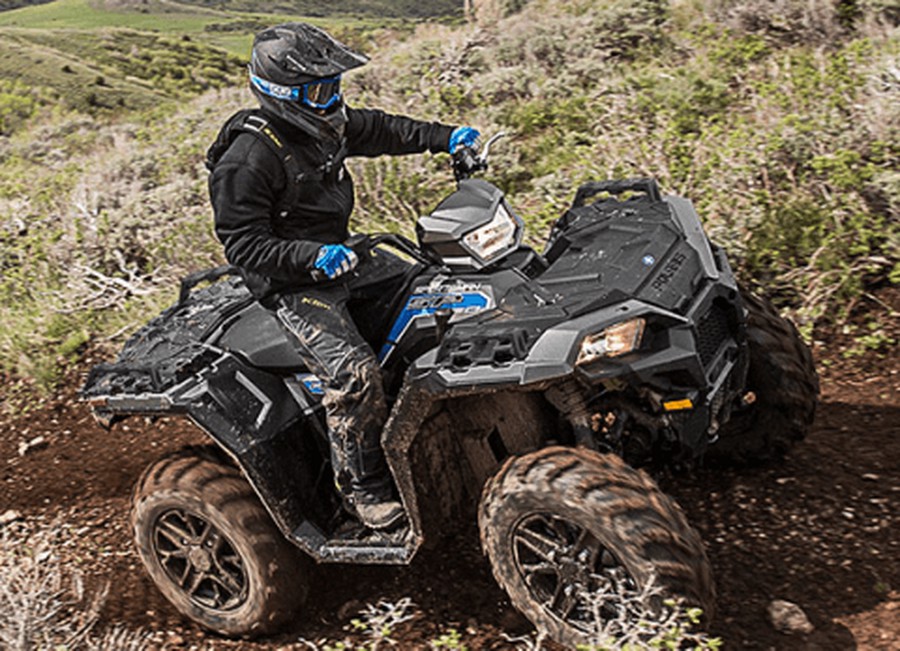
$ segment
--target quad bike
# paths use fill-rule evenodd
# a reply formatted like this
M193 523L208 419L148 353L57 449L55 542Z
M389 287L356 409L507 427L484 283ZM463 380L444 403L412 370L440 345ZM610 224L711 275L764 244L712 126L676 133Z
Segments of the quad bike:
M819 389L811 355L794 328L764 300L739 289L722 249L710 243L689 200L663 195L651 178L589 183L579 188L572 207L555 224L542 254L522 244L523 224L497 186L469 177L486 168L490 142L481 156L467 149L453 157L459 187L417 224L418 244L393 233L353 238L352 245L366 261L355 279L351 313L379 357L392 410L380 439L407 518L389 532L367 530L344 508L331 471L319 379L306 370L273 315L254 300L233 268L200 272L183 280L179 301L132 336L115 362L94 367L82 392L104 424L131 415L186 414L215 444L174 453L147 468L133 492L132 524L139 555L157 586L181 612L208 628L231 636L273 632L297 614L311 585L309 557L320 563L409 564L426 538L435 539L477 516L483 549L514 606L550 637L567 646L589 641L597 619L617 614L616 599L635 594L650 581L712 617L715 591L702 541L673 500L639 467L685 466L704 458L743 464L779 456L805 435L812 421Z

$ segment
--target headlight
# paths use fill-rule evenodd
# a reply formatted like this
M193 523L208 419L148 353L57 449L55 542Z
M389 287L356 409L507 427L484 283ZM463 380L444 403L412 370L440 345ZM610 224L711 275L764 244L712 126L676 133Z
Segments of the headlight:
M498 207L491 221L487 224L465 235L463 239L465 245L485 262L489 262L495 255L512 247L515 243L518 224L515 218L506 210L505 206L501 203Z
M577 361L579 365L599 358L619 356L633 351L640 345L646 322L644 318L636 318L616 324L607 328L598 334L590 335L584 338Z

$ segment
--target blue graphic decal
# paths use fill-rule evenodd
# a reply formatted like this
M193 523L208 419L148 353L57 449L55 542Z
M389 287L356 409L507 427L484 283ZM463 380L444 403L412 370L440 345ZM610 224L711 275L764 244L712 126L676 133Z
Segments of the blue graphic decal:
M321 380L315 375L308 373L306 374L297 374L296 379L303 384L307 391L312 395L319 396L324 395L324 388Z
M433 315L438 309L448 309L466 314L479 312L489 307L490 300L486 294L479 292L464 292L460 293L433 293L415 294L410 297L394 323L388 335L387 340L378 355L379 361L383 361L390 353L412 321L420 317Z
M642 258L642 262L645 266L649 267L654 265L656 261L655 257L653 255L647 254Z

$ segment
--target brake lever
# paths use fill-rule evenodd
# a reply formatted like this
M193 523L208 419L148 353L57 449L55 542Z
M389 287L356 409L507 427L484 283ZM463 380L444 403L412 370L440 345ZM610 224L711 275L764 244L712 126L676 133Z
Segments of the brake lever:
M487 163L492 145L502 138L506 136L507 134L501 131L496 134L488 140L484 147L483 153L481 156L481 160L485 166L485 170L487 167Z

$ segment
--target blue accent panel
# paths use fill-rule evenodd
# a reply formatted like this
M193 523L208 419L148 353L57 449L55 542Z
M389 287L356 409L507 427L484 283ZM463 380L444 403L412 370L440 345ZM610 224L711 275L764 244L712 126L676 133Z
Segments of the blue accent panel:
M415 294L409 297L406 304L394 323L387 337L387 341L378 354L378 361L383 360L391 351L409 325L414 319L432 315L439 309L447 309L472 313L482 311L489 306L489 297L482 292L465 293L431 293Z
M297 374L296 379L301 382L309 394L315 396L320 396L324 395L324 388L320 378L313 374L308 373L306 374Z

